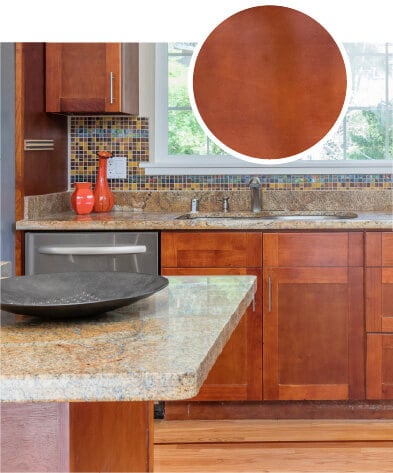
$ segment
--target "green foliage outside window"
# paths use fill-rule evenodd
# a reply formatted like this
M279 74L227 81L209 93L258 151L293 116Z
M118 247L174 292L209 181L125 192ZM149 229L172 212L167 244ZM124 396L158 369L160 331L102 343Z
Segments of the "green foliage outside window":
M393 89L393 57L391 44L389 54L386 53L386 45L378 45L362 43L351 43L345 45L351 62L353 95L344 122L318 152L318 156L312 156L313 159L342 160L369 160L392 159L393 153L393 99L385 97L386 81L389 80L390 94ZM217 145L207 138L194 116L191 107L188 94L188 70L193 43L172 43L169 45L168 66L168 155L188 155L225 154ZM378 105L375 97L380 97Z
M383 111L382 107L378 107L377 111L367 110L363 110L357 114L361 115L361 120L364 124L362 132L350 131L350 139L353 145L354 150L348 153L348 158L357 160L372 159L386 159L386 129L388 129L388 141L389 145L388 150L390 157L393 156L393 126L386 127L386 117L389 115Z

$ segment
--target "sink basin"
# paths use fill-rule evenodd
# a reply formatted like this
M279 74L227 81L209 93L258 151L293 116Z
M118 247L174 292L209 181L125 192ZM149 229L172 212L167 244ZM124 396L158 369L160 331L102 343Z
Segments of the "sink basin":
M342 212L334 211L330 212L314 211L271 211L249 212L239 211L241 212L210 212L206 213L198 212L192 212L181 215L175 218L182 220L193 219L191 220L200 219L263 219L286 220L323 220L350 219L357 218L357 214L353 212Z

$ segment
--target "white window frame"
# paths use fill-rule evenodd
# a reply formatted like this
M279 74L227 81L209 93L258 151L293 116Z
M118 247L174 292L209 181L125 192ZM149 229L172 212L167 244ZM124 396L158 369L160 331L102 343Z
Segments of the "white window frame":
M287 163L267 164L255 164L230 156L220 156L216 158L211 156L189 155L185 158L168 155L168 74L167 43L148 43L140 45L140 116L147 116L149 120L149 162L141 162L140 167L145 168L145 175L239 175L262 174L268 175L277 174L387 174L393 172L393 161L379 160L362 162L357 161L299 160Z

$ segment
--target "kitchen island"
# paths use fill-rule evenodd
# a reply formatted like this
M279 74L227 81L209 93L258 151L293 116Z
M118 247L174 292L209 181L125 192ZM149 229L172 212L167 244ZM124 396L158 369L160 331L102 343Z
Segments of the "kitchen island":
M134 304L92 319L74 319L66 321L46 322L37 318L16 316L5 313L2 318L1 387L1 402L70 402L70 423L69 438L71 471L149 471L152 467L152 400L187 399L196 394L245 311L252 301L256 290L256 278L252 276L169 277L169 287Z

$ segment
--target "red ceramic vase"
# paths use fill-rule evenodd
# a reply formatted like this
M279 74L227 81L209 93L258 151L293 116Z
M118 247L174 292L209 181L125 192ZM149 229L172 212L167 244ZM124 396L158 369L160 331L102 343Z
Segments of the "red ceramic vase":
M94 204L94 195L91 186L91 182L79 182L74 184L75 189L71 196L71 203L72 207L77 214L82 215L89 214L93 210Z
M95 188L94 189L94 199L95 197L94 210L96 212L109 212L113 208L114 202L114 197L112 192L109 187L107 179L107 159L111 157L112 153L108 151L101 151L96 154L99 156L99 164Z

